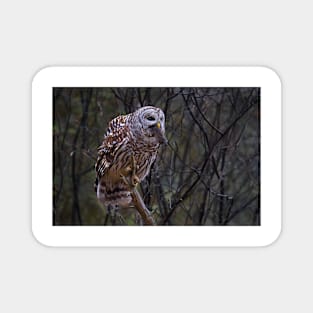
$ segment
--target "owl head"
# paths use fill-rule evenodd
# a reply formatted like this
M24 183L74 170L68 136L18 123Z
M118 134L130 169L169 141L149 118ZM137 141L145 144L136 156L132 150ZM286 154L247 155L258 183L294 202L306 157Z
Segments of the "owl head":
M165 117L163 111L159 108L151 106L146 106L137 110L134 114L136 114L138 118L138 123L140 127L141 138L150 145L155 145L160 144L167 143L167 139L165 135Z

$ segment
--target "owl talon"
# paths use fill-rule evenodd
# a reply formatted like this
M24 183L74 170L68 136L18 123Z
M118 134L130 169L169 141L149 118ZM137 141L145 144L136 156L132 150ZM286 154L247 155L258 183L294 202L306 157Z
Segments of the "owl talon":
M134 183L132 179L129 179L122 175L120 175L121 178L125 184L129 186L130 189L134 189L135 188L137 184Z
M136 187L140 181L137 175L133 175L131 179L132 185L134 187Z

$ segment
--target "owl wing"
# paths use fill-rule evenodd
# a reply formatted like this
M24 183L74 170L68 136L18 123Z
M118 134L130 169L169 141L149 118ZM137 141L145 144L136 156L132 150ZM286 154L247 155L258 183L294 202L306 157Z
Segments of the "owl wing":
M114 159L116 153L122 145L126 144L129 140L128 133L128 127L126 124L126 116L118 116L111 121L107 130L106 134L102 143L98 149L98 156L95 168L96 168L97 178L100 179L110 167Z

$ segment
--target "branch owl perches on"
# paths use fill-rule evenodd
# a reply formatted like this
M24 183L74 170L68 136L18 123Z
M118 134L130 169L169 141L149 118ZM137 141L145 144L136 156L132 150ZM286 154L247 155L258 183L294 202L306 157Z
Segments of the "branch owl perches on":
M135 187L139 183L149 174L151 166L156 158L160 145L167 142L165 134L165 118L162 110L151 106L145 106L132 113L114 118L110 123L102 143L98 149L98 158L95 166L96 172L95 190L97 194L97 198L106 206L116 209L129 207L132 202L137 202L136 195L139 196L138 192L133 192Z

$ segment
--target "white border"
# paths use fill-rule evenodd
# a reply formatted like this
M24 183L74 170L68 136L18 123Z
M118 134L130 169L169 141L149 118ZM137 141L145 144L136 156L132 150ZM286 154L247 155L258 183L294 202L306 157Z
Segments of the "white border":
M263 67L49 67L39 71L34 77L32 85L32 228L34 236L39 242L47 246L183 246L265 246L274 242L279 236L281 229L281 83L279 77L273 70ZM174 87L261 87L261 226L159 226L155 227L95 226L52 226L52 87L65 87Z

